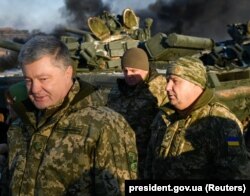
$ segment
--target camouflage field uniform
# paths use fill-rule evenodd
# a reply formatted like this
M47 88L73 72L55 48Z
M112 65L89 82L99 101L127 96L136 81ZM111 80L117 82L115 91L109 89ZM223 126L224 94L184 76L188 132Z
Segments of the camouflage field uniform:
M11 177L10 184L11 194L14 195L107 195L124 195L125 183L125 179L137 179L137 153L134 133L122 116L103 106L99 106L97 101L99 97L98 91L94 91L93 87L86 83L76 81L72 89L62 104L56 108L41 114L39 122L36 121L34 109L31 105L25 105L25 112L17 112L22 119L15 121L8 132L9 150L9 165Z
M126 83L124 79L118 79L117 84L111 91L109 95L108 102L108 106L123 115L132 127L136 134L136 140L138 152L139 160L139 170L140 178L143 171L144 160L146 156L147 147L150 135L149 127L158 111L158 106L165 104L168 100L165 89L166 85L166 81L165 77L154 72L153 72L146 82L138 85L134 88L130 88Z
M190 112L184 117L179 115L169 107L162 108L162 111L159 112L152 125L152 136L149 144L147 160L145 174L146 172L146 178L161 179L243 179L248 178L249 174L246 169L247 159L246 151L242 135L242 127L238 119L226 107L219 103L213 101L213 91L207 88L195 104Z

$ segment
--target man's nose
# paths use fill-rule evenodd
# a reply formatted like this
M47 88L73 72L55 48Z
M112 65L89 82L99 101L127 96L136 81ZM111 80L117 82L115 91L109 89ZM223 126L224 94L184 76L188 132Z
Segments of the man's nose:
M33 81L31 85L31 89L30 89L32 93L36 93L40 91L41 87L40 83L36 81Z
M166 91L168 91L172 90L173 83L170 79L167 83L166 87Z

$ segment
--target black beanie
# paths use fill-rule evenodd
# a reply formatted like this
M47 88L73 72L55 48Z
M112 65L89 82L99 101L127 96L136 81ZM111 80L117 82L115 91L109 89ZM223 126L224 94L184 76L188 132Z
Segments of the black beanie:
M149 71L149 66L148 57L146 53L143 49L139 48L129 48L124 54L122 58L122 59L121 63L122 67L129 67L143 70L148 71Z

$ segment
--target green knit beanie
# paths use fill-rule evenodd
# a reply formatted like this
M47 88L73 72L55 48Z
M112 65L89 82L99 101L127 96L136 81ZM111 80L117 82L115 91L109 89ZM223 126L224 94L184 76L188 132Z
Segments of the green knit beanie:
M172 74L178 76L195 84L199 86L204 89L206 87L207 79L206 69L203 63L200 59L189 56L185 57L181 57L177 60L175 61L167 67L167 75L171 75Z
M147 71L149 71L149 64L148 57L146 53L143 49L139 48L129 48L124 54L121 62L122 68L127 67L139 69Z
M20 82L14 84L10 86L8 90L10 94L11 95L13 100L16 102L20 102L28 98L28 95L26 86L24 81L20 81Z

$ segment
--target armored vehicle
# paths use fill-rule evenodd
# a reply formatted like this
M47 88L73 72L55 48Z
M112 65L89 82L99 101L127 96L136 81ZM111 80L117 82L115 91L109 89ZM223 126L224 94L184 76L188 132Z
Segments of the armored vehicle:
M158 72L165 74L165 70L168 63L182 56L191 55L195 55L201 59L207 67L209 86L215 89L217 98L228 106L238 117L243 123L245 130L250 129L250 29L250 22L237 24L232 24L228 25L228 32L232 39L220 42L216 42L211 38L197 37L173 33L167 34L160 32L152 36L150 31L153 20L150 18L145 19L143 28L139 26L140 21L132 9L125 9L121 15L113 15L105 10L102 15L94 17L90 17L88 21L89 31L85 31L78 29L64 28L65 34L60 37L63 42L67 45L70 51L75 70L80 77L89 82L107 89L107 94L117 77L122 77L121 68L121 57L126 50L132 47L138 47L142 48L147 52L150 62L151 67L155 68ZM21 76L15 76L11 77L0 77L0 87L2 92L11 84L21 80ZM4 40L0 40L0 46L8 49L18 51L22 45ZM4 100L1 100L1 106L4 106Z

